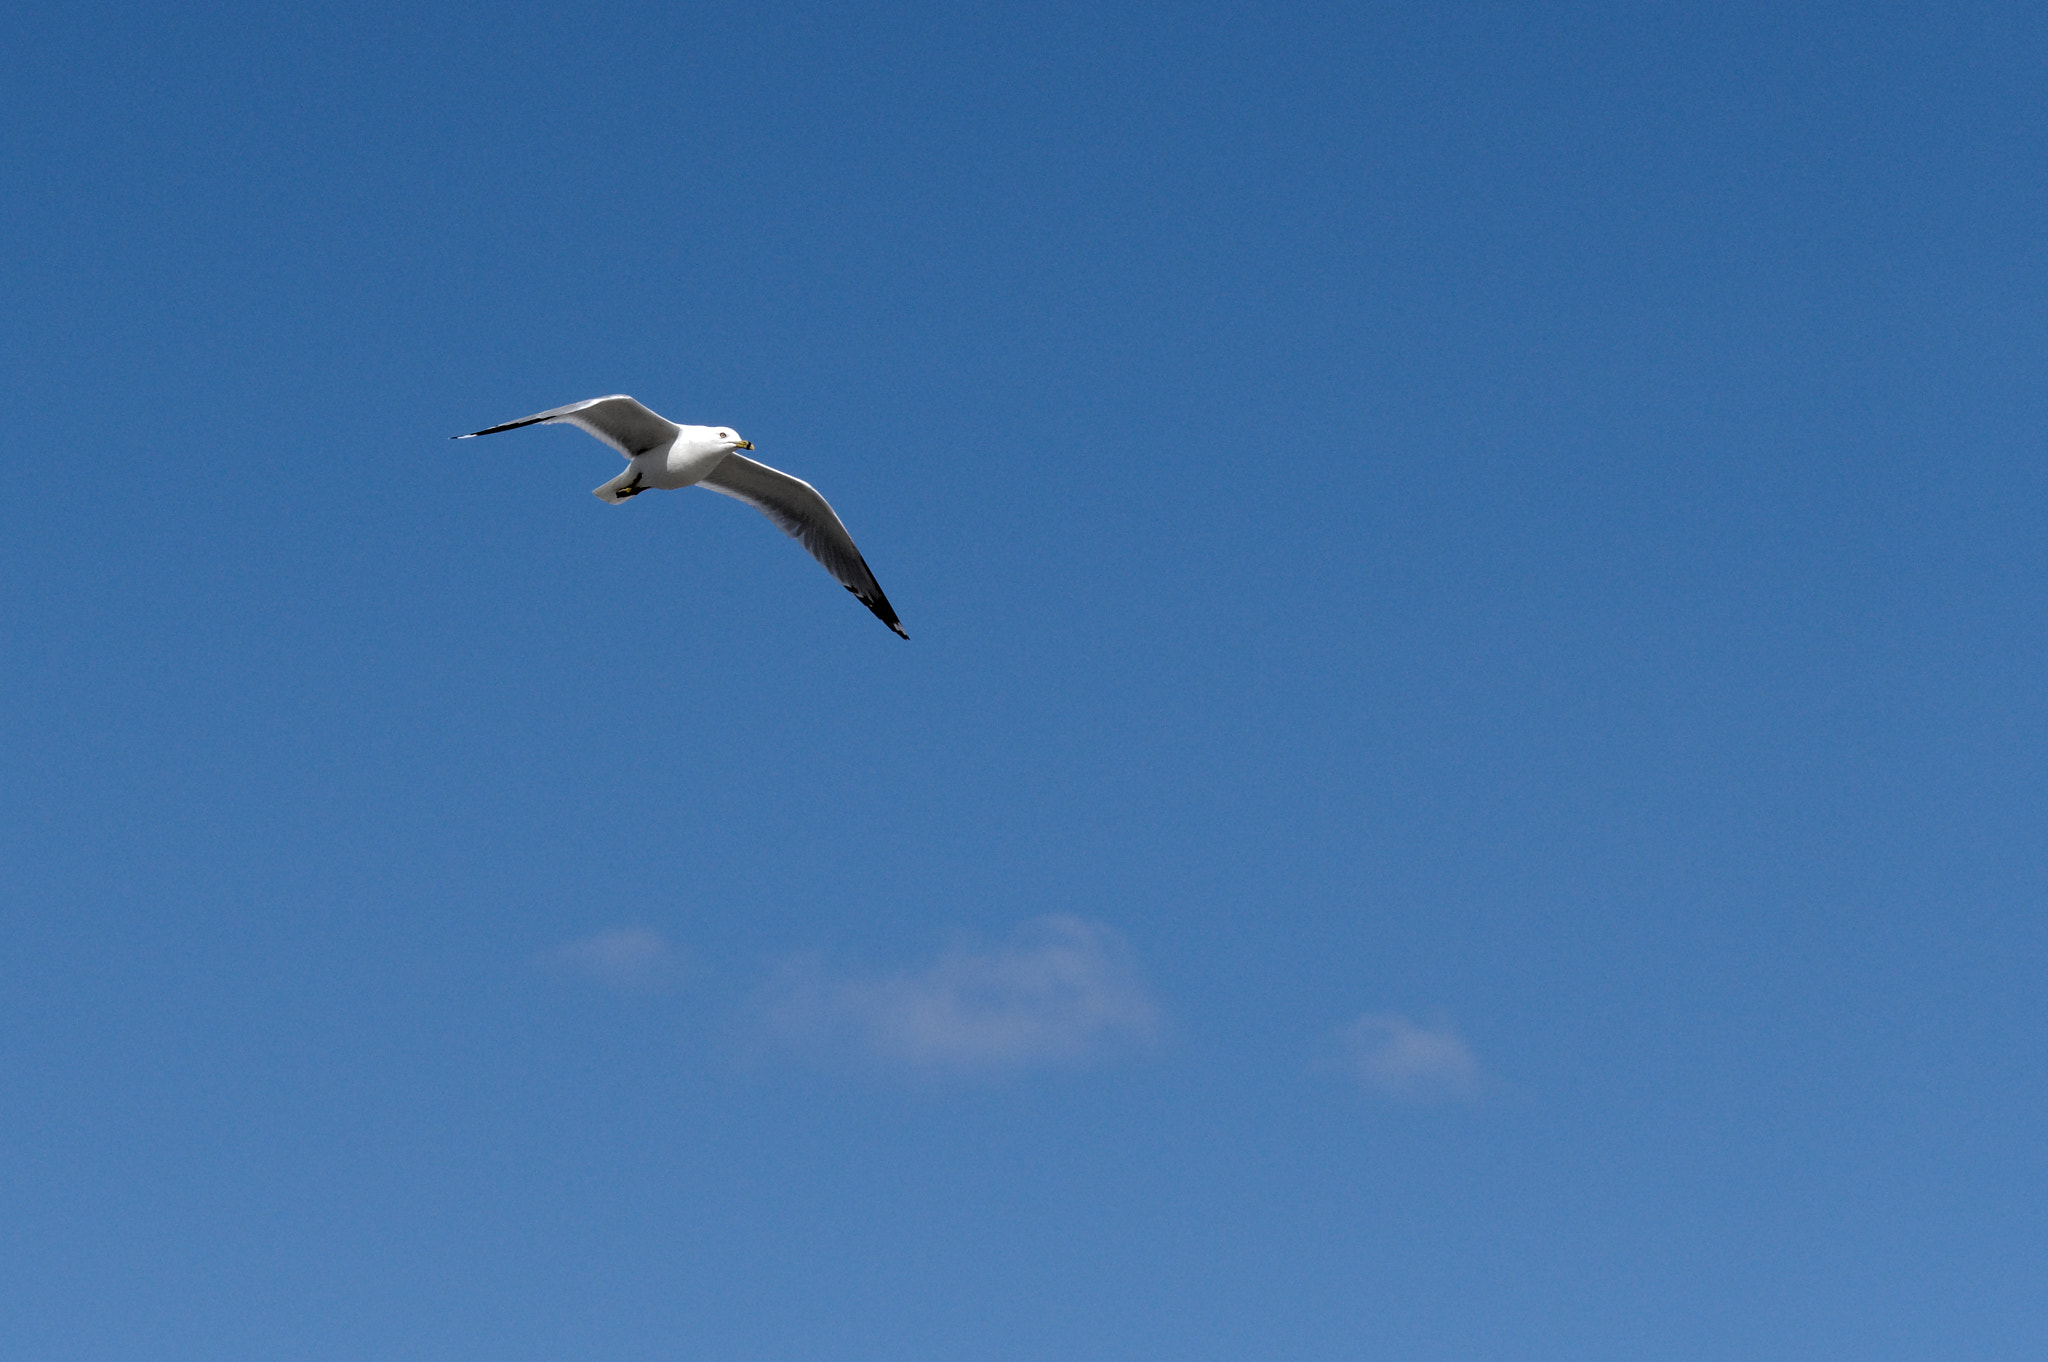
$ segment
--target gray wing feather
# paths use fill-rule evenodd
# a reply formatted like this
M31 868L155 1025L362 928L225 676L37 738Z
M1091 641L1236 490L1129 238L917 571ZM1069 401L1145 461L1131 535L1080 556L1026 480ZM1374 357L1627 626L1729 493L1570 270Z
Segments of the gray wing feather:
M908 635L847 530L824 498L808 483L735 453L729 453L698 485L742 501L756 508L803 547L894 632L907 639Z
M672 442L681 429L627 395L610 395L568 405L453 438L467 439L536 424L569 423L604 442L629 459Z

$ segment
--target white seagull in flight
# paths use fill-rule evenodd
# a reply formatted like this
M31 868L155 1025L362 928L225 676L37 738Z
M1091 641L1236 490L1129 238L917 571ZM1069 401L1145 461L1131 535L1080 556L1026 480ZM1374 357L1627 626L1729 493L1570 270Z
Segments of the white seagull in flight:
M451 439L468 439L535 424L570 423L617 450L629 460L627 470L594 490L596 497L615 505L648 490L702 486L753 506L802 546L900 638L909 637L845 527L822 496L807 483L736 453L754 447L729 428L675 425L626 395L612 395L575 403Z

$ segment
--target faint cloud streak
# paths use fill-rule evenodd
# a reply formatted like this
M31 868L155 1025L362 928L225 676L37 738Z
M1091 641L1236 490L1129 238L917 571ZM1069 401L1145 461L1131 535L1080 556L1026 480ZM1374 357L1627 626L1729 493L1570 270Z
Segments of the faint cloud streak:
M1463 1039L1450 1027L1426 1028L1395 1014L1368 1014L1339 1029L1337 1038L1342 1048L1344 1069L1368 1088L1384 1096L1407 1103L1470 1100L1478 1095L1482 1076L1477 1060Z
M871 1063L929 1074L993 1073L1042 1066L1084 1063L1153 1040L1158 1030L1158 1009L1130 966L1122 939L1111 929L1070 915L1053 915L1030 922L1007 943L989 950L953 947L923 969L865 978L834 978L815 959L792 964L771 989L767 1018L771 1036L783 1043L834 1051Z
M646 927L630 926L611 929L558 946L543 954L544 963L616 990L629 992L653 990L668 983L677 975L680 960L677 952L662 935Z

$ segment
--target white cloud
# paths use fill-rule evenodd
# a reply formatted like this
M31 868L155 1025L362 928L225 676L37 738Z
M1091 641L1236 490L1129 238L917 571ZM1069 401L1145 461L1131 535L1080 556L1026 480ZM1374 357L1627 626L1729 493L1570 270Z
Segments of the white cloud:
M1071 916L1055 914L1029 923L1009 943L987 950L952 948L922 969L866 978L833 978L814 960L788 968L773 990L767 1016L773 1036L785 1042L838 1050L868 1061L930 1073L994 1072L1043 1065L1085 1062L1152 1039L1158 1026L1157 1008L1129 966L1121 939L1112 929Z
M1451 1028L1430 1029L1393 1014L1367 1014L1339 1030L1337 1036L1343 1050L1343 1067L1366 1086L1390 1098L1415 1102L1471 1099L1478 1094L1481 1077L1479 1066L1468 1045Z
M544 954L546 962L620 991L650 990L669 982L678 969L678 952L658 933L646 927L629 926L611 929L564 944Z

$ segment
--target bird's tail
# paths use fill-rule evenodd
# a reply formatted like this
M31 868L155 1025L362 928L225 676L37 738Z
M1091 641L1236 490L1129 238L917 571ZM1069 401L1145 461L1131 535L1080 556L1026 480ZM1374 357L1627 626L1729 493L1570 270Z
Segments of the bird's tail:
M640 493L640 470L630 464L621 474L593 490L593 495L611 504L619 504Z

